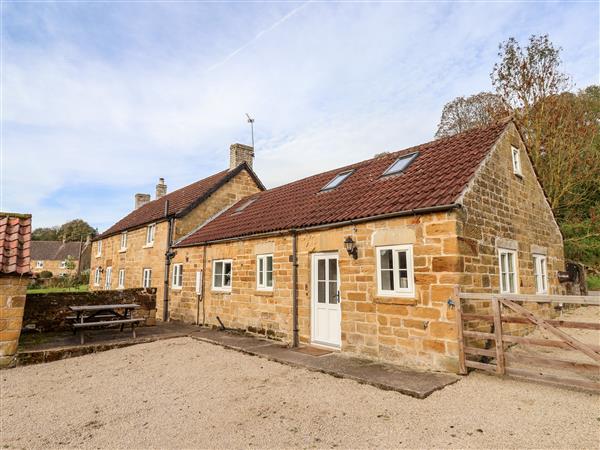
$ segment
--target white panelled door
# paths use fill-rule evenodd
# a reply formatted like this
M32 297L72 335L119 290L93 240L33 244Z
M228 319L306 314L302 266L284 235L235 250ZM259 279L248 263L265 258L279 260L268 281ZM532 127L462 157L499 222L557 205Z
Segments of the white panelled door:
M339 279L338 256L336 253L322 253L312 255L312 320L311 327L312 341L316 344L339 348L341 347L341 314L339 284Z

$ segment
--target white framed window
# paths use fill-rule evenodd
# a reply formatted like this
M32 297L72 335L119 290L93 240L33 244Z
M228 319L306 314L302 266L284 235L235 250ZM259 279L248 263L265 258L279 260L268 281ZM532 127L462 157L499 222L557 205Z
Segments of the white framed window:
M232 260L213 260L213 266L212 289L218 291L223 291L230 292L232 284Z
M201 269L200 271L196 271L195 284L195 291L197 295L201 295L202 294L203 282L203 273Z
M273 254L265 254L263 255L257 255L257 290L273 290Z
M154 242L156 224L151 224L147 226L146 231L146 246L152 246Z
M44 266L44 261L42 260L37 260L36 263L36 268L43 268Z
M128 234L127 236L127 231L121 233L120 244L120 251L125 251L127 248L127 240Z
M179 263L180 264L174 264L173 267L173 272L172 287L177 289L181 289L183 285L183 264Z
M151 286L151 280L152 270L148 268L144 268L143 270L142 287L146 288L150 288Z
M516 147L512 146L511 149L512 156L513 170L514 173L520 176L522 176L521 158L520 149Z
M65 261L61 261L59 264L59 268L61 269L65 269L67 266L67 262Z
M518 281L516 261L516 251L505 249L499 249L499 255L500 293L518 293Z
M412 245L397 245L393 246L387 246L377 247L377 274L378 294L382 296L403 297L414 297L415 293L413 266L413 256Z
M534 254L533 257L534 268L534 272L536 291L537 294L547 294L548 292L547 264L547 259L545 255L538 254Z
M125 269L120 269L118 273L118 288L123 289L125 286Z
M97 251L96 255L97 257L101 256L102 252L102 240L98 240L97 243Z
M106 268L105 283L105 289L110 289L111 285L112 277L112 266L111 268L110 266Z
M94 286L100 286L101 278L101 271L100 267L97 267L94 272Z

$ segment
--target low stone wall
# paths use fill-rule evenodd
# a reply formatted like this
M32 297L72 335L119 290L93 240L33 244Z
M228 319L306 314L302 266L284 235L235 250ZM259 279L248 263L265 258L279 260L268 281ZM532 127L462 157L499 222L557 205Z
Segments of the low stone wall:
M0 274L0 368L13 365L22 326L23 310L25 302L25 295L29 277L26 277Z
M140 309L134 311L134 317L145 318L147 327L156 324L156 288L135 288L133 289L81 292L66 292L31 294L27 293L23 321L23 328L30 330L34 329L40 331L60 331L70 329L65 317L73 314L68 306L99 304L109 305L114 304L135 303L141 305Z

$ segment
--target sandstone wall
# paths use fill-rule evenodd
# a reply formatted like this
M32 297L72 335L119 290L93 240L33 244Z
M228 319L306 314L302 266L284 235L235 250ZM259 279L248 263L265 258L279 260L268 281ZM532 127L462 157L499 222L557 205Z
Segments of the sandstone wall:
M44 268L37 268L36 265L37 260L32 260L30 265L32 273L38 274L44 271L48 271L52 272L53 276L70 275L77 275L77 268L79 263L77 259L72 260L73 265L74 263L73 269L60 268L61 261L57 260L44 260Z
M32 329L45 332L71 329L65 317L74 315L68 306L99 304L106 305L132 303L138 304L142 307L134 312L134 317L147 319L142 325L155 325L156 307L156 288L145 289L141 288L107 291L101 290L86 292L66 292L31 294L27 294L23 318L23 328Z
M29 277L25 277L0 274L0 367L6 367L12 365L16 354L22 325L24 305L27 286L30 280Z

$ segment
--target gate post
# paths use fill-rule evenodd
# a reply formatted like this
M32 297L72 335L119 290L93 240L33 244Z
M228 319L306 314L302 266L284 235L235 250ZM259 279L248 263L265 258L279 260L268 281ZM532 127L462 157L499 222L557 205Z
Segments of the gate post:
M467 375L468 373L465 360L466 358L464 349L465 345L464 341L463 330L462 307L460 295L460 289L458 285L454 287L455 316L456 318L457 334L459 355L458 364L459 370L459 374L463 375Z
M492 303L494 326L494 330L496 349L496 372L501 375L505 375L505 362L503 349L502 332L502 322L501 313L500 302L498 298L494 296L491 303Z

